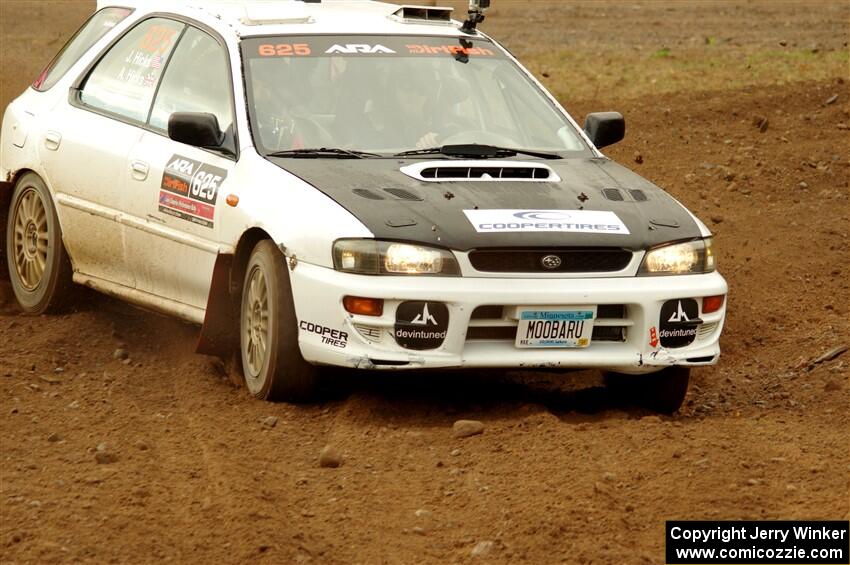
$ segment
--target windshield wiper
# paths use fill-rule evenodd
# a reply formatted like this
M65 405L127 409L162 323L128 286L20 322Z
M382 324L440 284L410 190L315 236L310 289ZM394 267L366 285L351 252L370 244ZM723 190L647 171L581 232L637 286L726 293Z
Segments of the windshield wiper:
M302 148L300 149L294 149L278 151L267 154L268 157L283 157L306 158L354 158L383 157L378 154L355 150L351 150L339 148Z
M556 154L513 148L507 148L489 145L477 144L459 144L455 145L450 145L406 151L395 154L396 157L441 154L454 157L485 158L512 157L519 154L546 159L563 159L560 155Z

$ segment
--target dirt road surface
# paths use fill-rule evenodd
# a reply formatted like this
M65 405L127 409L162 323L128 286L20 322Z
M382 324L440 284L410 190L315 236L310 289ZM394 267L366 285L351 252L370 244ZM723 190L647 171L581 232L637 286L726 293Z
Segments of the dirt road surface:
M310 407L257 402L233 386L216 360L195 355L196 328L84 292L77 309L63 316L30 318L16 314L7 284L0 284L0 563L178 563L660 563L666 519L850 519L850 352L819 360L827 352L850 344L850 187L847 3L780 2L629 3L498 2L486 25L540 73L577 118L593 110L619 109L628 119L627 139L608 154L661 185L710 224L715 233L720 267L730 284L729 315L720 365L695 371L687 405L673 417L658 417L611 397L592 374L511 373L345 374L337 397ZM91 2L6 2L1 3L2 105L23 89L92 8ZM482 420L484 434L455 440L451 424L461 418ZM319 453L330 444L344 459L339 468L319 468ZM117 348L128 351L127 363L113 358Z

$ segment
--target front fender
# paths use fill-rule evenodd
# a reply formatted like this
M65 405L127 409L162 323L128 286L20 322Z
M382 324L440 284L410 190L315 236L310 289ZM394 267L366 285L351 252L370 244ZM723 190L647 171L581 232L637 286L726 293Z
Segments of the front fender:
M252 151L244 151L234 176L222 189L225 195L232 194L239 198L236 207L226 206L222 209L222 239L234 250L242 237L250 229L259 229L268 234L274 242L278 244L288 257L296 256L299 261L330 267L333 263L331 246L336 239L347 237L373 237L372 233L353 215L339 204L298 177L264 159ZM328 160L328 166L333 166L334 161Z

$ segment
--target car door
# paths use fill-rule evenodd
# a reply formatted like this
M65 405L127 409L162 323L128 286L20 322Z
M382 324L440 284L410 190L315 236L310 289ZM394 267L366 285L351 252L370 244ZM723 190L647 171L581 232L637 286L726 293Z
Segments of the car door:
M120 219L128 154L142 136L162 67L185 26L181 23L160 19L150 19L139 23L114 44L71 91L68 103L60 104L49 120L49 127L44 135L43 163L60 209L64 239L77 271L85 275L130 287L134 286L135 281L126 261L125 234Z
M139 290L197 309L205 308L218 248L220 207L226 204L219 194L226 184L235 163L234 114L231 75L226 49L221 40L189 24L174 51L161 81L148 122L148 127L128 155L128 179L124 202L126 215L132 219L127 223L126 244L129 263ZM169 116L175 112L201 112L215 114L227 149L220 151L197 148L171 140L167 134Z

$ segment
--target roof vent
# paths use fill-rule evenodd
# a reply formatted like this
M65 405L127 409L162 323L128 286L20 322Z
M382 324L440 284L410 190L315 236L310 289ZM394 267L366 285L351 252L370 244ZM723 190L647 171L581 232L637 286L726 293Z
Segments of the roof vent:
M303 2L284 3L260 2L255 1L246 3L244 7L244 15L239 19L243 25L250 26L282 24L290 24L313 23L313 20Z
M648 200L646 193L642 190L638 189L630 189L629 192L633 199L638 202L644 202Z
M454 161L422 162L400 168L403 173L415 179L426 182L561 182L559 176L547 165L540 163L534 163L514 161L493 161L489 160L485 162L480 161Z
M451 23L451 15L454 9L450 7L410 6L405 5L398 9L392 16L404 22L413 23L433 23L442 24Z

